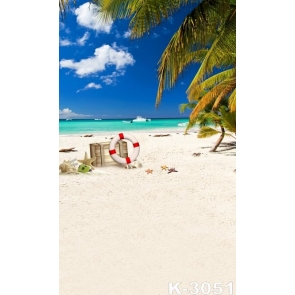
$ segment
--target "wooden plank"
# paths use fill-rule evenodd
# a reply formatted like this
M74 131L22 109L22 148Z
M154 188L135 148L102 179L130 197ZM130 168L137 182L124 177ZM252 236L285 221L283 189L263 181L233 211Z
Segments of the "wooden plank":
M100 152L100 147L98 143L91 143L90 146L90 156L92 157L96 157L95 161L93 162L93 166L98 167L102 166L101 165Z
M109 153L110 142L101 142L99 143L94 143L90 144L90 148L91 152L96 158L96 161L94 162L96 167L114 165L120 165L119 163L115 162ZM125 158L128 156L128 146L126 141L120 141L122 140L118 141L115 147L117 153L120 157ZM92 154L91 155L92 158Z

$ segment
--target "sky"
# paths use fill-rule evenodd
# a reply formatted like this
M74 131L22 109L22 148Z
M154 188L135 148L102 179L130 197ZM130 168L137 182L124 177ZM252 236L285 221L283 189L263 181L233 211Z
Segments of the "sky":
M99 8L95 5L85 1L77 1L76 7L72 7L68 12L65 21L60 18L59 31L59 119L72 118L81 119L94 118L109 119L134 118L139 115L148 118L169 118L188 117L190 112L179 113L179 104L187 102L186 90L198 69L199 65L193 65L185 71L172 89L164 92L160 106L156 109L155 104L158 86L157 65L162 53L184 18L190 11L190 7L184 7L149 33L138 39L130 39L129 20L117 20L113 22L103 23L98 21Z

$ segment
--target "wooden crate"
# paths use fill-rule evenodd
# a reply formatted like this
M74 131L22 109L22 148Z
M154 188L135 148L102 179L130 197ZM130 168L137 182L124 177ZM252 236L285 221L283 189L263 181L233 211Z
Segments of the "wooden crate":
M120 165L119 163L115 162L112 158L109 153L110 142L102 142L98 143L91 143L90 146L90 157L96 157L95 161L91 164L96 167L97 167L113 165ZM116 145L115 150L116 148L116 152L120 157L125 158L129 155L128 154L127 142L122 140L119 140Z

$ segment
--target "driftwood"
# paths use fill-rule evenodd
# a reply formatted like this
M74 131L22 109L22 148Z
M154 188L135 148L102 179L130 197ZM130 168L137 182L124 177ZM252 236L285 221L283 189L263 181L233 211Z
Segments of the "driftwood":
M84 135L83 137L93 137L93 134L88 135L86 134L86 135ZM82 137L82 136L81 136Z
M170 134L157 134L152 137L161 137L170 136Z
M65 149L60 149L59 152L74 152L77 150L73 150L76 148L75 147L66 149L64 148Z
M194 157L199 156L202 154L200 153L193 153L192 156L196 156Z

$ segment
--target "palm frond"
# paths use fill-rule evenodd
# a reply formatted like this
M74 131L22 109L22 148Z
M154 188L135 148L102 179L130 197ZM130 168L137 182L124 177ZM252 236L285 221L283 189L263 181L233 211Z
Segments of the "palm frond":
M201 127L209 124L213 124L217 125L220 124L221 120L220 116L216 113L212 112L201 112L197 118L196 117L196 121Z
M222 124L222 126L230 132L235 133L236 133L236 113L235 111L231 112L227 110L229 109L225 107L220 107L219 110L221 114Z
M236 78L232 77L225 80L217 85L201 98L199 102L194 109L191 114L190 117L192 120L197 117L200 111L201 111L209 104L219 97L221 97L219 99L223 98L236 88Z
M66 15L66 11L69 10L70 6L70 2L73 2L73 5L76 6L76 0L59 0L59 8L60 14L62 18L63 19L64 19Z
M191 128L192 128L195 124L196 126L197 120L189 120L189 122L186 127L185 132L185 133Z
M215 39L207 54L202 63L197 73L191 83L187 91L188 97L190 101L194 100L193 93L193 89L208 76L212 72L215 67L220 68L225 67L229 67L234 65L236 60L236 21L235 12L233 12L233 15L228 16L227 20Z
M222 132L219 131L210 127L205 126L201 128L200 129L197 137L200 138L207 138L213 136L217 134L221 134ZM224 132L226 133L224 133L225 136L229 136L234 138L236 137L229 133Z
M101 7L101 11L103 14L102 20L107 20L110 16L112 20L117 19L121 19L130 18L131 20L129 24L129 27L131 31L131 38L138 38L149 32L153 28L160 24L162 21L170 16L183 5L185 5L191 2L196 2L198 1L188 0L94 0L92 1Z
M231 112L236 111L236 89L234 89L234 90L230 96L228 100L228 105Z
M220 134L221 132L214 129L210 127L207 126L203 126L205 127L200 128L199 132L197 136L199 138L205 138L213 136L217 134Z
M203 93L205 89L211 89L218 84L223 81L231 77L234 77L235 75L236 69L234 68L230 68L232 69L225 70L221 72L210 77L201 83L195 86L191 91L191 97L195 98L192 100L196 100L199 99L201 93Z
M193 63L199 62L201 63L206 55L209 49L203 49L181 55L182 54L173 54L170 47L173 47L174 37L176 36L173 36L170 42L167 47L163 53L159 62L158 73L159 84L158 85L158 90L156 98L156 106L158 106L161 100L164 89L170 89L175 86L177 80L187 67Z
M217 30L224 25L223 23L229 13L232 9L229 4L229 0L204 0L189 14L187 15L182 24L171 40L164 52L159 62L158 75L159 81L159 85L156 100L156 107L159 106L162 96L164 90L173 87L177 78L184 68L194 61L204 62L204 53L208 53L209 49L207 48L213 41L216 38ZM201 58L193 59L189 54L198 54L202 53ZM190 57L190 62L186 62L185 64L181 64L182 59L188 56ZM228 64L232 64L229 61Z
M184 113L187 109L194 109L196 107L196 103L182 103L184 104L180 104L179 109L180 113Z
M219 106L221 101L226 97L228 96L228 94L232 93L235 88L236 90L236 78L231 78L226 81L229 82L225 84L223 89L220 93L215 100L214 104L212 108L212 110L216 110Z

